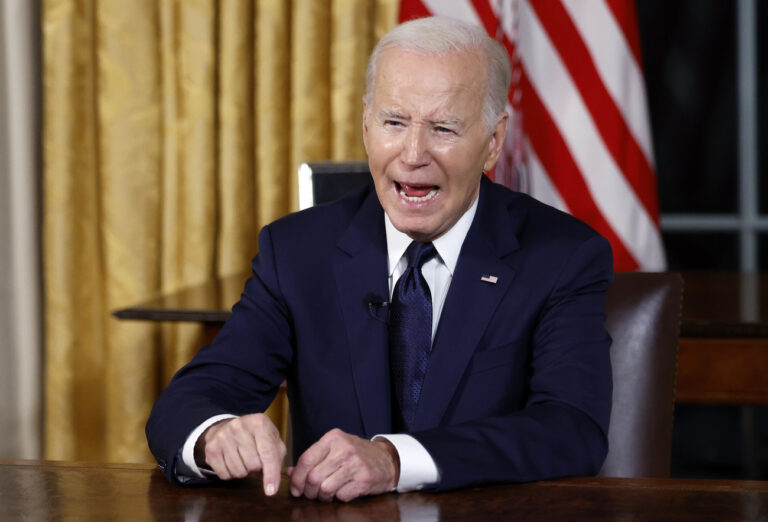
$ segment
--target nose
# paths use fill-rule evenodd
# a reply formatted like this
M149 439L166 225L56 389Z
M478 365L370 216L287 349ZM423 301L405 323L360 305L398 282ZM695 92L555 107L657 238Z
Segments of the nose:
M423 126L416 124L411 124L405 134L403 146L401 153L401 160L407 165L413 167L419 167L425 165L429 162L428 141L428 137Z

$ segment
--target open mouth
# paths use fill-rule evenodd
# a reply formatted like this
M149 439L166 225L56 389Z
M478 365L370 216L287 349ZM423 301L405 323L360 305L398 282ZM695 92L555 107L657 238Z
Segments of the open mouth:
M439 187L432 185L408 185L397 182L395 182L396 187L401 197L402 197L408 201L416 203L429 201L431 199L437 194Z

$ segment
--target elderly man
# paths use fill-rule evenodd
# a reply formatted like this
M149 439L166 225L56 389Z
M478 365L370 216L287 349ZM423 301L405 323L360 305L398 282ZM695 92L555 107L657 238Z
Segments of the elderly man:
M277 492L285 448L275 427L263 413L287 377L296 465L289 469L291 495L327 500L422 488L442 490L484 483L539 480L557 476L597 473L606 454L611 392L609 338L604 329L604 296L612 278L610 246L585 224L527 197L492 183L482 174L496 165L509 122L504 107L511 74L505 50L479 28L449 19L427 18L400 25L383 38L372 54L367 73L363 133L374 185L336 202L285 217L262 230L250 280L221 334L178 373L158 400L146 427L150 447L169 478L184 482L234 478L261 471L266 495Z

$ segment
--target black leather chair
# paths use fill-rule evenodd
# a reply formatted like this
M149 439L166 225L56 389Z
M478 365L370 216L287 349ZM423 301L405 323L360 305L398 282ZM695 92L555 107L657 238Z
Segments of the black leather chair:
M617 273L606 298L607 328L613 339L611 354L613 374L613 401L609 434L609 453L599 475L614 477L668 477L670 473L670 460L677 357L683 283L679 274L667 273Z

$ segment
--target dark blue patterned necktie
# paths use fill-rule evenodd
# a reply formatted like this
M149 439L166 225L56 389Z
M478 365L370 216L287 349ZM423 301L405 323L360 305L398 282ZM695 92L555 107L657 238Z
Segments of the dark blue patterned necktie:
M432 303L430 290L421 272L422 265L437 254L433 243L421 243L413 241L405 252L408 266L396 283L393 294L390 311L389 336L391 378L395 397L399 411L393 407L395 431L410 430L428 364L431 347L432 317Z

